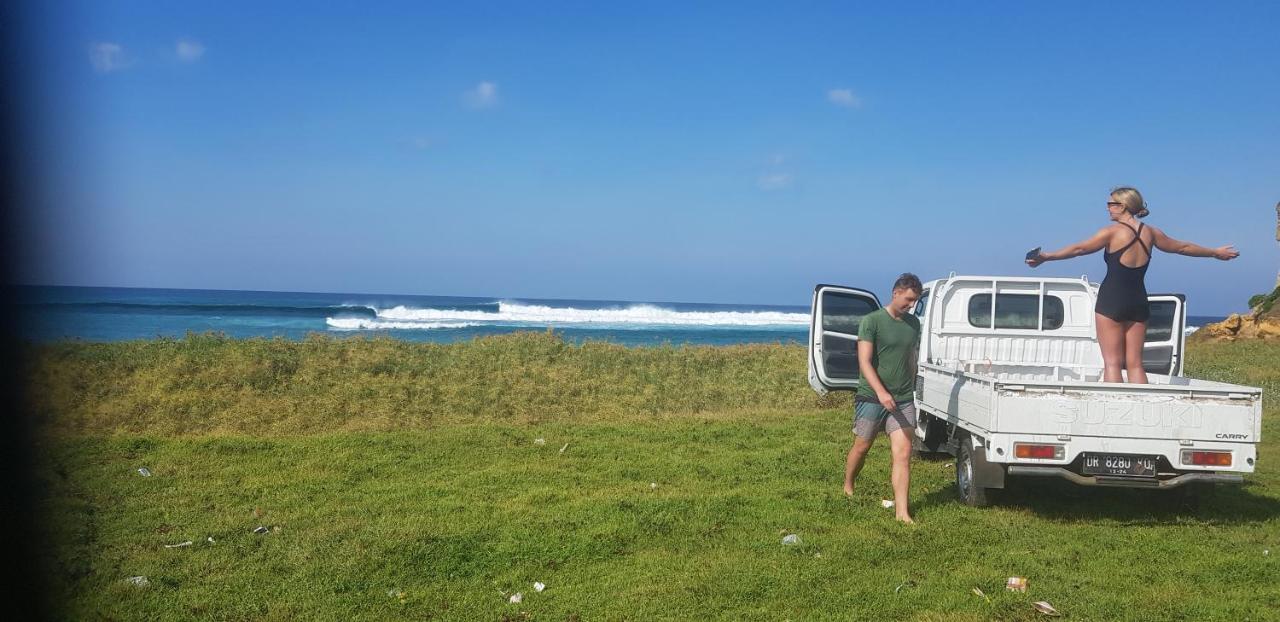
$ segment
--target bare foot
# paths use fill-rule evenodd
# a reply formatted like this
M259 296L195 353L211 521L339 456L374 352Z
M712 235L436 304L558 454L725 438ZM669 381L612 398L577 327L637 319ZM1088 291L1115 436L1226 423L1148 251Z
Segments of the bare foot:
M844 494L848 497L852 497L854 490L852 483L846 483L843 488Z
M914 520L909 515L905 514L896 514L896 520L905 524L916 524Z

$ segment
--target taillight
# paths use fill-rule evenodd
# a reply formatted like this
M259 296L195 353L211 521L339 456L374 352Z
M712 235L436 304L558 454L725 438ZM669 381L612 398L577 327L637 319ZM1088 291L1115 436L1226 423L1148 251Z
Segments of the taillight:
M1033 444L1015 443L1014 448L1014 454L1016 458L1035 459L1055 459L1060 460L1064 458L1065 452L1063 445L1049 444Z
M1181 462L1188 465L1207 466L1231 466L1232 462L1232 452L1198 451L1185 450L1181 452Z

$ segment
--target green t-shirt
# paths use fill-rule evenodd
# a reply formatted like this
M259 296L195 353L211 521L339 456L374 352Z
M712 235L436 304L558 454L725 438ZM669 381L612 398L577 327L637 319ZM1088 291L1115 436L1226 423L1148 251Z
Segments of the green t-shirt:
M874 346L872 363L883 385L896 401L906 401L913 398L917 370L915 356L917 352L921 330L918 318L909 313L896 320L885 310L881 308L863 317L859 326L858 337L861 342L871 342ZM876 400L876 394L864 376L859 379L857 396Z

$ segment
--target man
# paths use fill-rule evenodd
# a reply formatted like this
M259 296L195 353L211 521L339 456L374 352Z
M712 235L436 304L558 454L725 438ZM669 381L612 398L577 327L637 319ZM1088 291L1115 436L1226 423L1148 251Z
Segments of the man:
M914 523L909 511L908 489L912 439L917 420L913 398L917 371L917 355L921 330L919 320L911 313L922 293L922 284L914 274L904 273L894 283L891 300L886 306L862 318L858 333L858 354L860 378L855 398L854 441L847 457L844 487L845 494L852 496L855 481L876 436L883 430L889 435L892 460L891 477L897 520L906 523Z

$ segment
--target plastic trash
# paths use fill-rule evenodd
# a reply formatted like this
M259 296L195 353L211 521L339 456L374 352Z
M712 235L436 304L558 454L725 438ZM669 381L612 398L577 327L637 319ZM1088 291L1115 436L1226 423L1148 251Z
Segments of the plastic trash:
M1038 601L1033 603L1033 607L1039 612L1048 616L1056 617L1062 615L1051 605L1045 601Z
M153 474L149 469L145 467L137 468L137 472L142 476L145 477L149 477Z
M650 488L652 489L656 489L657 487L657 486L656 482L651 482L650 484Z
M170 549L175 548L188 547L193 545L192 541L188 540L177 544L164 545L165 547Z
M544 446L546 442L544 438L538 438L534 440L534 444L538 446Z
M914 588L917 584L913 581L907 581L897 586L894 591L896 595L902 591L900 590Z
M563 454L566 450L570 443L566 442L560 449L558 453Z
M971 591L974 594L980 597L989 602L991 602L989 598L981 589L977 587L973 587Z
M886 509L890 509L895 506L895 502L891 500L883 499L882 498L881 503L882 507Z
M785 546L790 546L799 545L801 541L799 536L796 534L790 534L785 536L782 540L782 544Z
M144 576L134 576L126 579L125 581L130 584L139 587L145 587L149 585L149 580Z
M523 599L523 595L521 592L517 592L509 597L509 602L513 604L517 604L521 603Z
M270 531L267 527L263 526L259 526L253 530L253 533L258 534L266 534Z
M216 543L215 539L211 536L210 535L207 539L207 542L213 544L211 543Z
M538 592L540 592L544 591L546 587L544 583L539 582L535 582L533 585L535 590Z
M397 588L392 588L387 591L388 596L393 598L397 598L402 600L406 597L403 591Z
M1006 582L1006 589L1010 591L1027 592L1028 580L1023 577L1016 577L1009 577Z

